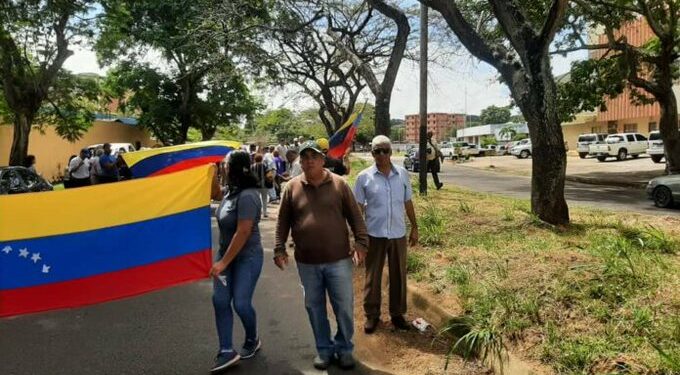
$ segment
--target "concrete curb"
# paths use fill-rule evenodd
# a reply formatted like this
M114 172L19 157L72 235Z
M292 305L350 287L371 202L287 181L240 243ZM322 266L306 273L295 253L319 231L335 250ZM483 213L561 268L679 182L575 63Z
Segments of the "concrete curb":
M431 323L435 329L439 330L444 327L452 320L456 319L457 317L449 313L436 304L432 302L416 288L411 286L407 286L407 298L410 310ZM541 375L542 373L537 371L510 352L504 350L502 355L503 359L503 364L501 365L498 360L490 359L484 362L484 365L493 370L494 374L505 375Z
M600 185L612 186L633 188L640 189L644 190L648 182L634 181L625 181L602 179L582 176L576 175L567 175L565 180L569 181L583 183L587 184Z

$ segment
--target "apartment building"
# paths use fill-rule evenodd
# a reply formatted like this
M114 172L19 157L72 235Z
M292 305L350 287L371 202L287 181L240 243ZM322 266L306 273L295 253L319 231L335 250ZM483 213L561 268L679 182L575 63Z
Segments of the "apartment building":
M448 139L454 130L461 129L465 126L465 114L447 113L428 113L427 118L427 130L433 132L433 137L438 141L443 141ZM419 114L405 115L405 141L411 143L417 143L419 140L419 136L420 118Z

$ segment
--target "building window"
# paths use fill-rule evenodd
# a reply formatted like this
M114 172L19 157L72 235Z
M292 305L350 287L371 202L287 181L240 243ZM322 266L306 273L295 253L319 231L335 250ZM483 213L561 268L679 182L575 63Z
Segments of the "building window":
M591 127L591 133L598 134L598 133L602 133L602 128L601 126L597 126L595 127Z
M648 125L648 131L650 132L658 130L658 123L656 122L649 122Z
M615 122L609 122L608 125L607 130L608 134L613 134L618 132L618 124Z
M633 123L631 124L624 124L624 132L629 133L633 132L637 132L637 124Z

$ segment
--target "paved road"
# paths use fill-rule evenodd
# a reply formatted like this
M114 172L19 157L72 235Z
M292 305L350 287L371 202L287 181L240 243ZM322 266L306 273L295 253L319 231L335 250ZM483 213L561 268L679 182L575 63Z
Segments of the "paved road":
M620 211L630 211L658 215L680 215L680 209L660 209L655 207L651 201L647 199L644 191L630 188L586 184L566 181L565 195L569 205L578 205ZM451 184L467 188L476 191L498 194L515 198L530 199L530 178L468 168L453 165L445 163L440 178L445 184Z
M123 300L77 309L36 314L9 319L0 320L0 375L117 374L208 374L217 346L211 301L211 284L206 280ZM315 353L311 331L302 302L301 290L295 265L281 273L273 264L271 250L265 250L264 268L255 296L255 301L263 347L256 359L243 361L227 374L324 374L312 367L311 362ZM243 342L243 331L239 320L235 318L235 345ZM271 218L262 223L262 231L272 230L275 221ZM353 374L378 374L362 366ZM349 373L331 366L329 374ZM213 219L213 248L217 248L215 224ZM264 244L266 249L273 249L270 235Z

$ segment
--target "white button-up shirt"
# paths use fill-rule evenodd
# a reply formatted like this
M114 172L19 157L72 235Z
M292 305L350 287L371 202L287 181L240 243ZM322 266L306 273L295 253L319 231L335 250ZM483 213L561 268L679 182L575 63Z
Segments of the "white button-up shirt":
M375 164L359 173L354 188L354 193L357 203L365 207L365 219L369 236L392 239L403 238L406 234L405 211L405 202L412 200L412 190L408 173L404 168L392 164L389 176L384 176Z

